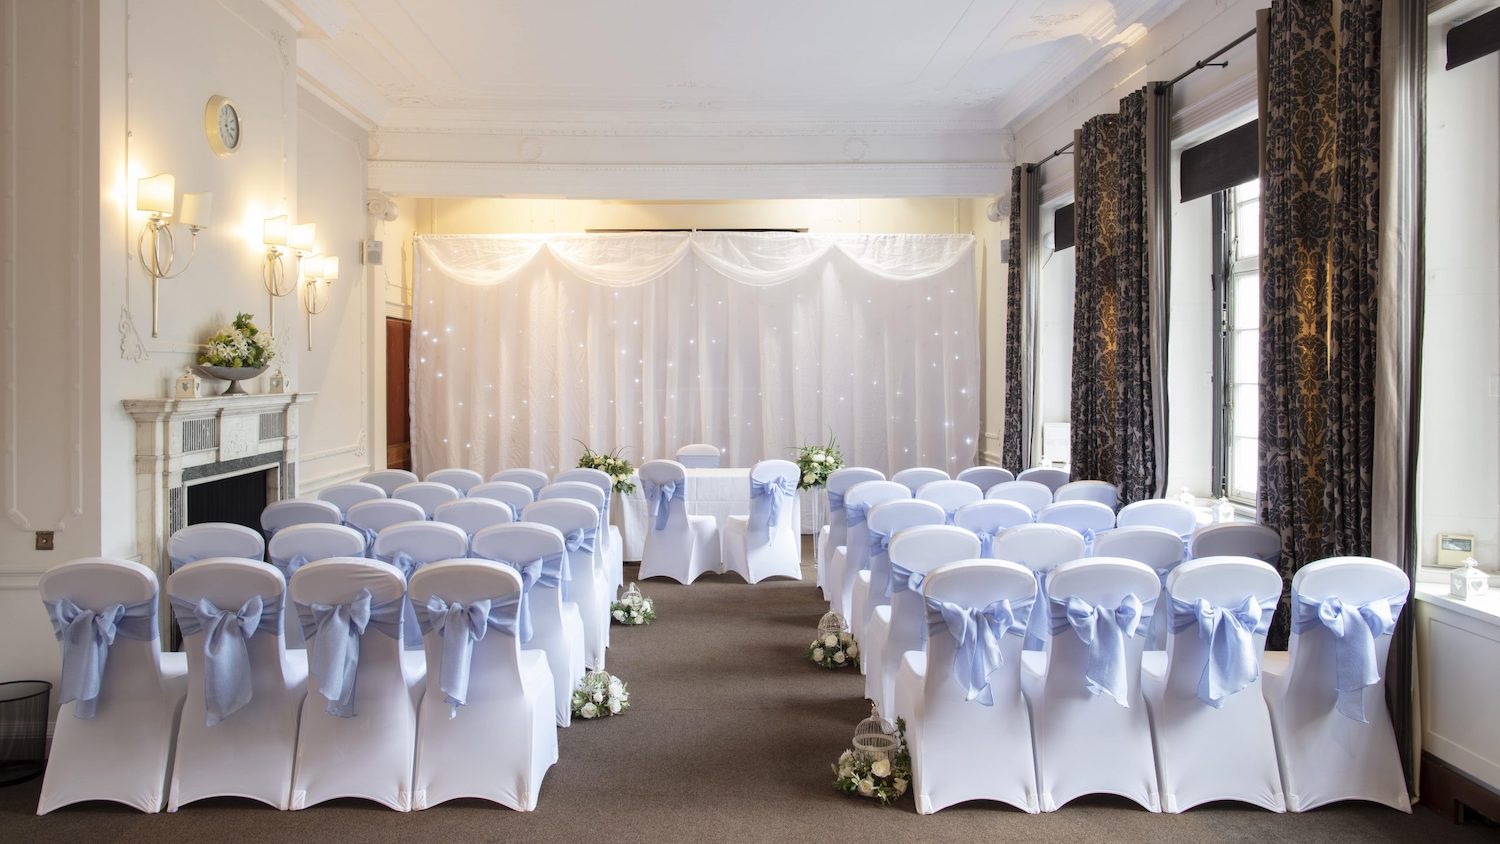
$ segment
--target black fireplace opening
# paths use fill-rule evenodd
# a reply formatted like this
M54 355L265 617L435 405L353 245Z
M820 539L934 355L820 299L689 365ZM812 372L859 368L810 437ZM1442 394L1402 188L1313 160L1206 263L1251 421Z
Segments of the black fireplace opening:
M259 531L261 513L267 504L267 487L270 469L219 478L189 485L187 489L187 525L211 522L225 522L237 524Z

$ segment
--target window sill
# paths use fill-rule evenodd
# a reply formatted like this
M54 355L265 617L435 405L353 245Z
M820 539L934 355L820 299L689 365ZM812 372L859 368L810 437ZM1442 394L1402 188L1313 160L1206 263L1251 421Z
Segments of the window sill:
M1441 585L1419 582L1416 587L1415 594L1416 600L1457 613L1484 623L1500 625L1500 593L1493 592L1466 600L1450 597L1446 584Z

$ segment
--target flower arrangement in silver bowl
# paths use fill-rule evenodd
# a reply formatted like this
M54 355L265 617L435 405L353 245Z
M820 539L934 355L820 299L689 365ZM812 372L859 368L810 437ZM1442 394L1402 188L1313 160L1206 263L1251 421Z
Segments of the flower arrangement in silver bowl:
M634 626L648 624L657 619L653 601L641 594L636 583L632 582L620 599L611 604L611 616L615 623L628 626Z
M579 683L578 688L572 693L571 708L574 716L590 720L622 714L630 705L630 697L627 685L617 677L603 671L589 671Z
M802 490L825 486L829 474L843 467L843 457L836 441L831 432L827 443L806 445L800 447L795 461L800 471L798 489Z
M620 448L608 453L595 452L588 445L582 443L584 450L576 467L601 470L610 476L615 491L624 494L633 492L636 486L632 479L635 469L631 462L622 456L624 449Z
M230 325L218 331L205 342L196 359L203 371L212 377L231 381L223 395L240 395L246 393L239 382L261 375L276 354L270 335L262 333L254 323L250 314L238 313Z

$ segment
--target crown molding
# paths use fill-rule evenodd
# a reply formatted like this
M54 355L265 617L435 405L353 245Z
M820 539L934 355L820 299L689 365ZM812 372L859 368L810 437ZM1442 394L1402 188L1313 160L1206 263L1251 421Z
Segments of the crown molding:
M748 164L572 164L400 161L371 160L368 171L370 188L398 195L466 197L518 196L603 199L666 200L706 200L883 197L984 197L996 195L1007 182L1011 162L954 163L846 163L754 165Z

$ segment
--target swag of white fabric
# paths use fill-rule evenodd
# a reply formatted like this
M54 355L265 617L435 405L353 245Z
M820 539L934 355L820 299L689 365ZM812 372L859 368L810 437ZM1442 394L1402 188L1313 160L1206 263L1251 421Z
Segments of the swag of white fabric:
M727 449L724 465L747 466L764 457L790 457L796 445L837 435L848 465L965 467L978 450L979 352L973 238L967 235L811 235L776 233L418 236L414 274L412 360L412 445L417 472L457 465L488 473L519 466L553 470L573 464L583 443L605 451L624 446L633 461L671 456L683 444L709 441Z

